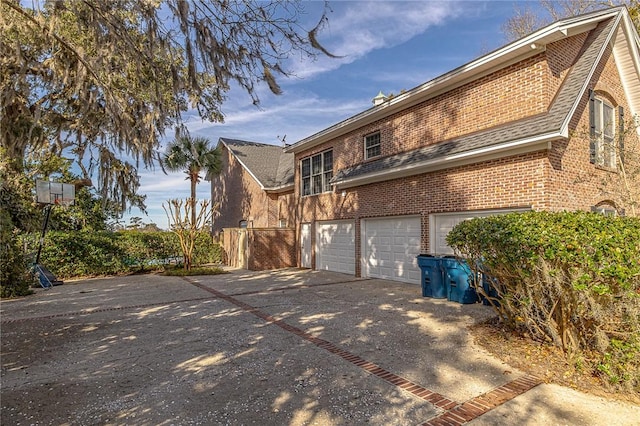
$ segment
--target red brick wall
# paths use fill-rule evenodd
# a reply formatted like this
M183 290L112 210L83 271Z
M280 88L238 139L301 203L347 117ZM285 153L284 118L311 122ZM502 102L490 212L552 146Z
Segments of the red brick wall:
M291 192L280 194L267 194L252 177L223 145L222 152L222 173L211 181L211 193L212 203L215 208L213 219L213 234L218 236L223 228L229 228L238 227L241 220L247 220L250 227L274 227L278 225L279 216L291 210L288 205L292 200Z
M412 150L424 146L434 144L546 111L551 97L548 92L550 71L545 60L546 54L542 53L521 63L514 64L499 72L485 77L388 117L365 126L336 139L296 155L296 162L305 157L330 148L334 150L334 171L364 162L363 137L380 130L382 157Z
M550 210L573 210L577 209L588 210L592 206L605 202L626 210L627 215L631 213L628 201L623 195L625 184L620 173L600 168L589 162L589 122L588 93L585 93L570 125L572 137L566 142L555 142L549 154L550 168L549 182ZM632 119L631 114L613 56L609 48L588 86L596 90L597 95L607 99L614 107L621 106L625 109L626 128L625 143L626 148L638 153L640 148L637 135L628 121ZM629 182L631 188L637 191L640 186L640 181L636 179ZM616 129L618 118L616 115Z
M266 229L248 229L248 269L253 270L264 270L275 269L296 266L296 238L295 229L275 228L270 228Z
M306 151L296 154L296 165L303 158L330 148L334 151L334 170L338 170L364 162L363 137L380 130L382 156L391 155L451 139L537 114L546 112L549 105L570 67L575 61L587 36L580 35L573 38L549 44L544 52L488 75L386 118L367 125L357 130Z
M345 197L340 193L327 193L301 199L301 222L313 222L317 220L346 219L356 219L356 257L360 256L360 242L359 237L360 219L374 217L409 215L420 215L422 220L422 236L421 250L426 253L429 249L429 215L434 213L526 207L538 210L547 209L549 205L545 190L545 178L547 171L547 160L544 152L537 152L483 163L365 185L345 190ZM316 233L312 233L312 245ZM359 261L355 268L359 269Z
M537 210L564 210L587 209L612 194L600 194L596 182L607 178L612 181L607 188L615 188L614 178L620 175L598 169L589 163L589 140L577 134L579 129L588 129L587 93L586 93L572 123L570 141L557 140L551 144L552 150L526 154L352 188L340 192L300 198L298 210L299 222L338 219L354 219L356 228L355 260L360 258L360 220L369 217L405 215L420 215L422 219L422 251L429 250L429 215L435 213L525 207ZM405 151L546 111L584 44L587 33L572 38L549 44L544 52L440 96L304 152L296 154L296 165L303 158L332 147L334 154L334 172L363 161L362 138L375 130L381 130L383 156ZM612 55L605 55L603 64L595 74L591 85L603 96L607 95L615 105L622 104L631 118ZM299 196L299 174L296 178L296 196ZM356 261L356 275L360 274L360 264ZM586 170L590 181L583 181Z
M241 268L245 267L250 270L266 270L296 266L296 236L295 229L289 228L249 228L245 229L235 228L224 228L222 236L223 247L225 254L225 264L235 268Z

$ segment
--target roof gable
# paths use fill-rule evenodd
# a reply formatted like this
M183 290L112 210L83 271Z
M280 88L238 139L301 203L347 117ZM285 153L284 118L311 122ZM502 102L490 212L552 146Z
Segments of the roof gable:
M598 23L585 40L582 51L564 80L546 113L534 116L426 147L361 164L339 171L332 180L339 188L343 188L460 165L479 161L501 153L514 154L545 149L550 140L569 136L569 123L575 112L601 59L610 45L616 46L620 43L620 27L625 15L621 12ZM627 82L634 87L640 86L637 72L630 64L625 69L631 74Z
M246 171L253 177L263 190L268 191L281 191L289 189L293 186L294 176L294 155L283 151L283 148L278 146L255 142L224 138L220 138L218 143L225 146L228 150L230 154L234 156Z

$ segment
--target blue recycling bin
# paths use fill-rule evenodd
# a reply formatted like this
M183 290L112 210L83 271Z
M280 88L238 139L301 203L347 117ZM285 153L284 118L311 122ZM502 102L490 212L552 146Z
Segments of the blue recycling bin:
M421 270L422 296L442 299L447 298L447 291L445 285L445 275L442 267L441 258L425 254L417 255L417 262Z
M465 261L461 261L452 256L447 256L441 259L442 264L445 275L445 286L447 289L447 296L448 300L464 304L471 304L478 302L478 296L474 288L471 284L475 279L474 273Z

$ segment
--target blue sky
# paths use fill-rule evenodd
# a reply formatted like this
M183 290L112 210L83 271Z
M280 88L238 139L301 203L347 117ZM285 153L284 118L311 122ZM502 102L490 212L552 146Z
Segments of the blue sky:
M349 1L334 1L330 3L329 22L318 38L331 52L344 57L339 59L321 58L315 61L293 59L286 65L296 76L278 80L284 93L275 97L265 85L258 90L262 105L255 107L248 96L239 89L232 89L223 107L225 123L204 122L195 115L185 117L192 136L208 137L214 145L221 136L278 145L286 134L286 142L290 144L371 107L371 99L381 91L386 94L411 89L506 44L501 25L514 14L514 6L523 6L523 1L375 1L371 2ZM185 198L189 196L189 183L182 172L165 175L158 169L154 171L140 170L141 180L140 194L147 194L148 217L135 208L122 219L127 223L132 216L141 217L145 223L155 223L165 230L169 224L161 204L171 198ZM305 2L309 28L313 27L321 13L323 2ZM199 198L210 198L210 184L204 180L197 188ZM532 8L538 3L529 2Z

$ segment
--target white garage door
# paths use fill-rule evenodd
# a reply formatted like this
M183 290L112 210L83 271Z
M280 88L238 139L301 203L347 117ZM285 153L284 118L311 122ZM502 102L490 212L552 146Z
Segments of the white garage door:
M397 218L374 219L363 220L362 231L362 270L363 276L381 278L419 284L421 277L420 270L417 264L416 256L420 254L421 238L421 224L420 217L395 217Z
M465 220L480 217L484 217L492 215L509 213L519 211L526 211L530 209L516 209L512 210L491 210L456 213L433 214L430 218L430 253L437 255L450 255L454 254L453 250L446 244L446 237L451 230L459 223Z
M355 227L353 221L332 221L330 222L318 222L316 226L316 270L326 270L345 273L355 275Z

